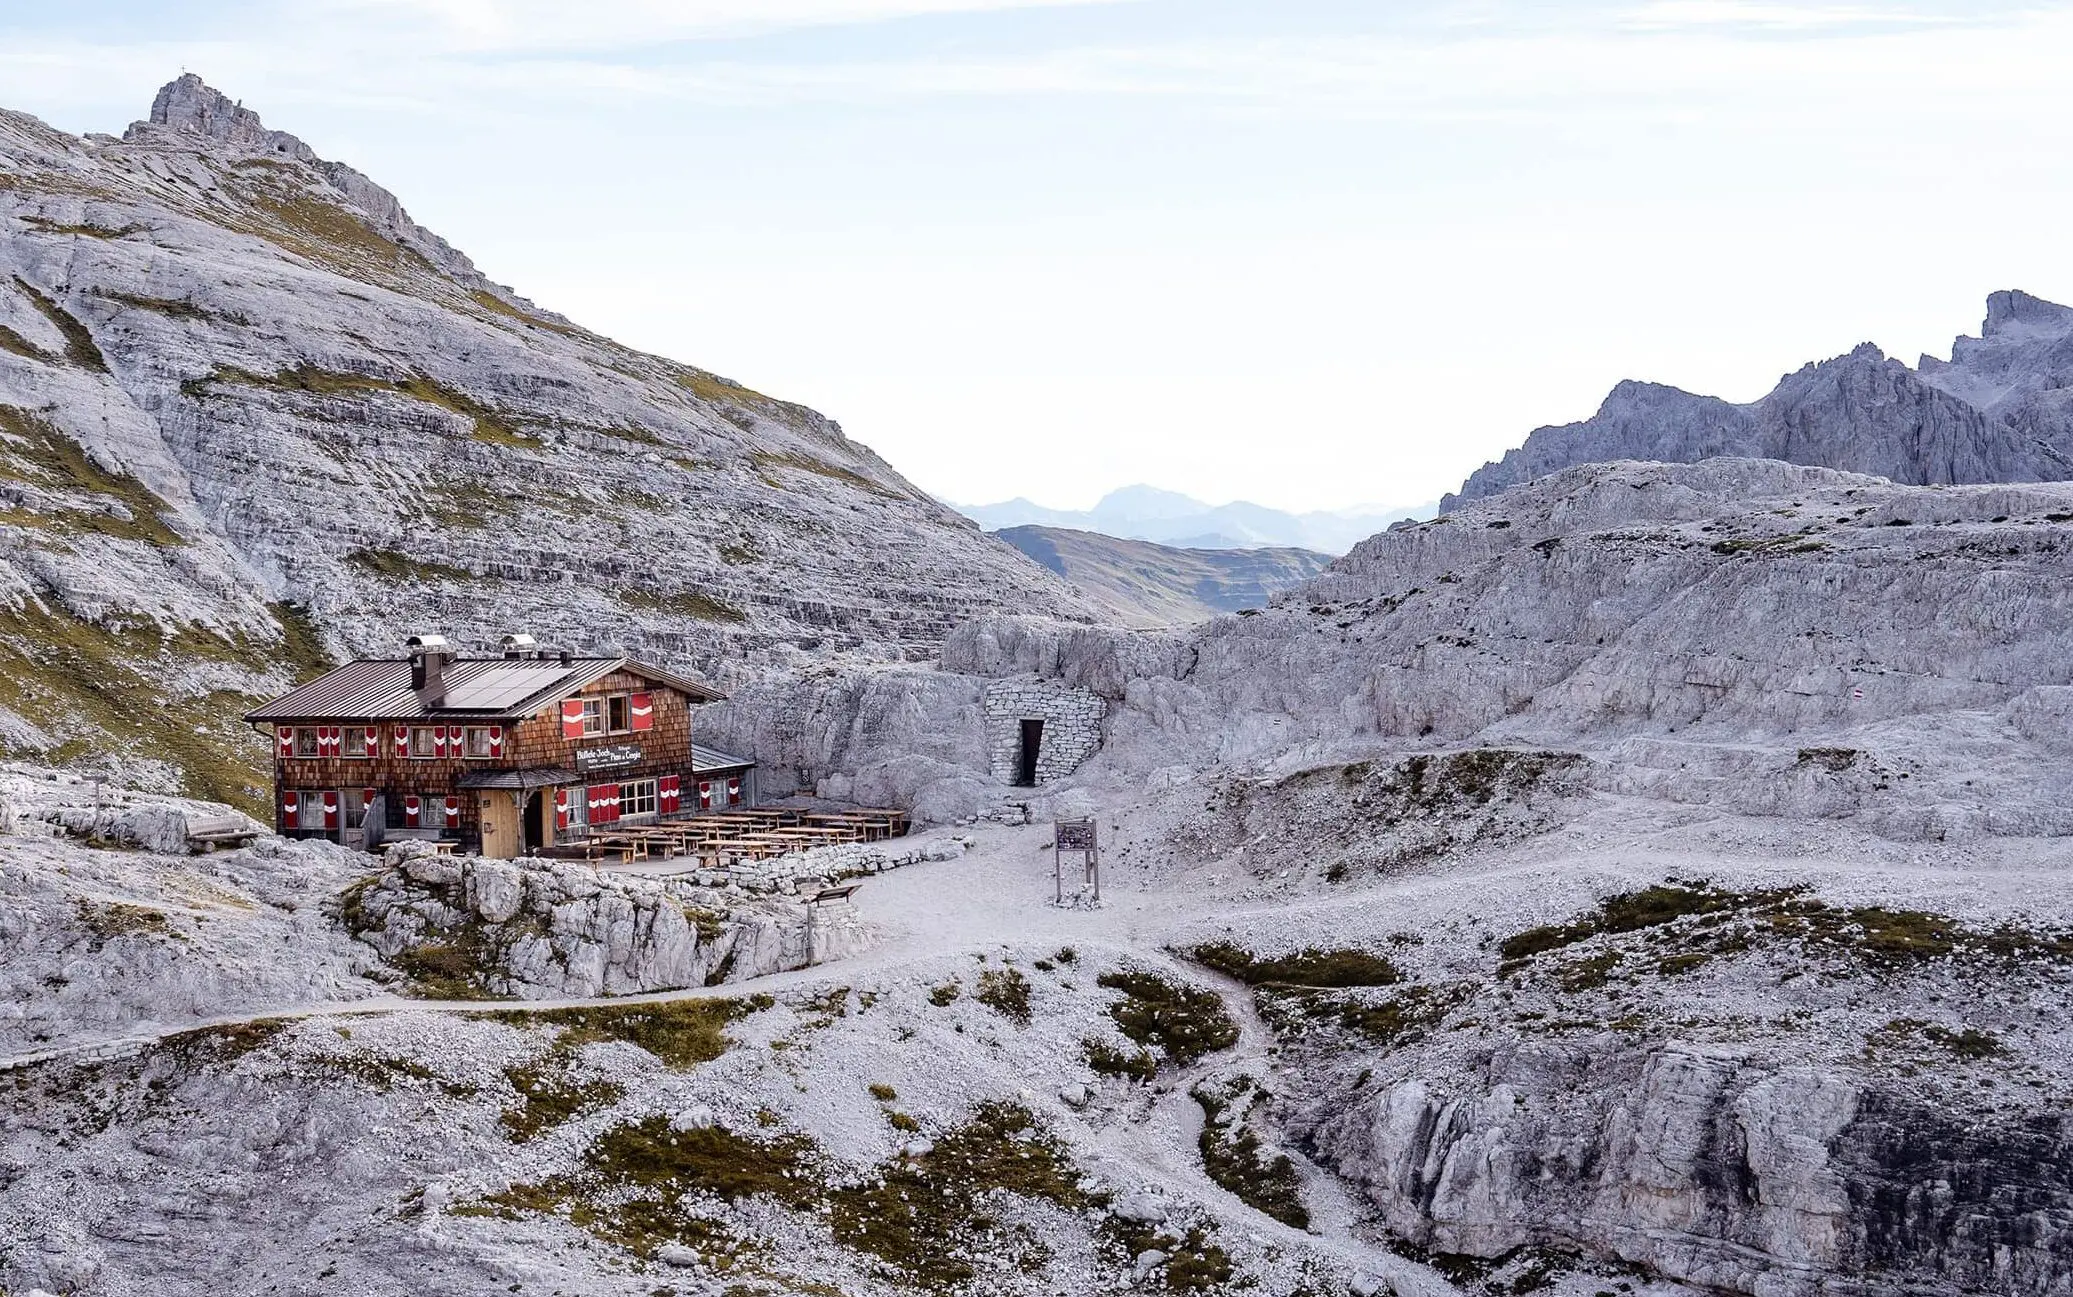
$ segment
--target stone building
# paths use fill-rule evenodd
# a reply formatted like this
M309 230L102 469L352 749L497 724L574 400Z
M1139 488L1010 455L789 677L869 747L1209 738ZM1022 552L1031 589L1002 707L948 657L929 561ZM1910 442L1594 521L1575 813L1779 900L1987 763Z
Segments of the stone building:
M1102 698L1091 691L1033 677L998 680L987 687L984 698L986 745L991 774L1017 786L1035 786L1061 778L1070 773L1101 747L1106 706Z

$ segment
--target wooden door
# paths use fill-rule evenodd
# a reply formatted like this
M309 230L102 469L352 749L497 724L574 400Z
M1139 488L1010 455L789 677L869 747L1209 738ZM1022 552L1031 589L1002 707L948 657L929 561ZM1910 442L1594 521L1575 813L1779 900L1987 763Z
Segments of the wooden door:
M512 794L506 791L492 790L478 793L478 809L481 828L481 856L493 859L512 859L522 854L523 842L519 809Z

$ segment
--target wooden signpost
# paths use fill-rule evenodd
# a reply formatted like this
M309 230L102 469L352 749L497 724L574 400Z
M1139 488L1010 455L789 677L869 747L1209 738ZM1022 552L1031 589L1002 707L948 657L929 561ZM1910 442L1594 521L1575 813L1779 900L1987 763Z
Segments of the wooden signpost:
M1054 821L1054 878L1056 891L1055 904L1064 906L1062 856L1069 851L1081 854L1083 874L1080 894L1091 894L1091 903L1098 905L1100 900L1099 851L1097 824L1093 818Z

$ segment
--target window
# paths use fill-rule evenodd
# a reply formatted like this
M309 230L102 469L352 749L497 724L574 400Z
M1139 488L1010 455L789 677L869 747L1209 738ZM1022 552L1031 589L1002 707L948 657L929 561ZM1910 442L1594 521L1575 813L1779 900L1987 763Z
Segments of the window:
M444 755L443 729L438 727L414 727L411 731L410 758L415 759L430 759Z
M609 732L615 733L628 732L631 728L629 698L623 695L610 697L606 700Z
M608 729L604 699L591 698L582 700L582 722L583 732L586 736L608 733Z
M493 731L487 727L468 727L465 736L465 754L467 758L476 759L488 758L495 755L494 748L499 745L493 743Z
M620 813L622 818L642 815L653 816L657 810L657 781L653 779L625 783L620 786Z
M367 740L367 735L371 732L367 726L344 726L339 732L340 736L336 755L346 759L365 759L372 755Z
M295 732L295 755L300 758L314 758L319 756L320 748L317 729L312 727L300 727Z

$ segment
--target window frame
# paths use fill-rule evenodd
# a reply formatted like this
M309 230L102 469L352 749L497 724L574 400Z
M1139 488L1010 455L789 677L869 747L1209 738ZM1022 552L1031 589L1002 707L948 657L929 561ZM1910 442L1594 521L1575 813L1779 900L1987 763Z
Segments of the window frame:
M584 737L594 737L611 733L605 698L601 696L589 696L581 699L582 711L582 728Z
M462 757L467 760L487 760L492 758L491 726L466 726L463 731ZM479 738L480 750L476 750Z
M294 755L296 759L303 760L317 759L321 754L321 744L318 734L318 727L306 726L297 726L294 731Z
M365 740L366 726L362 725L339 726L340 734L338 757L343 760L371 760L366 748Z
M659 783L657 778L650 777L620 783L620 816L621 820L633 817L655 817L659 815Z
M438 736L442 736L445 726L412 726L408 759L415 761L427 761L439 759L443 742ZM425 740L421 751L420 736L428 736Z

